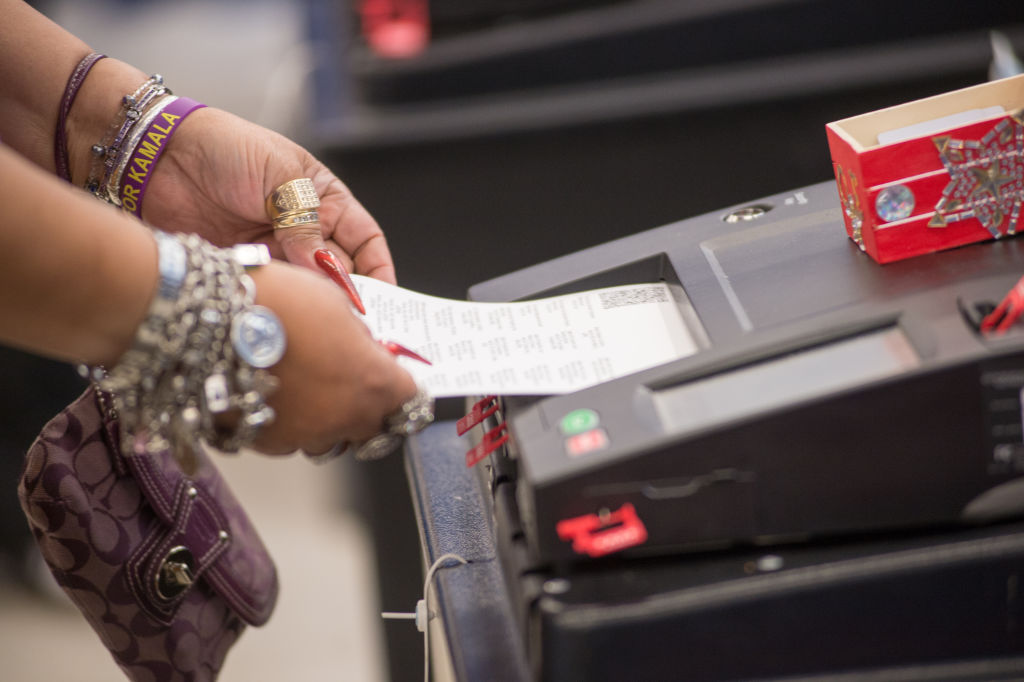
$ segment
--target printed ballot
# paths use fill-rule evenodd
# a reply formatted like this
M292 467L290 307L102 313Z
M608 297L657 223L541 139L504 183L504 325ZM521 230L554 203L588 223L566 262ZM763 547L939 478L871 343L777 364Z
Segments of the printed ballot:
M500 394L509 395L532 395L570 392L693 354L698 348L666 283L624 285L529 301L502 303L470 302L434 297L361 276L352 276L368 314L363 318L376 340L395 341L430 361L430 366L409 358L398 357L403 366L435 397Z

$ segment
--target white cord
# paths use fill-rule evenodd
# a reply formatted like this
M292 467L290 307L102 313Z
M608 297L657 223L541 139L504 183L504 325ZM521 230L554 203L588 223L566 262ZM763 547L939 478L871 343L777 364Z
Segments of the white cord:
M426 573L422 599L417 601L415 613L389 612L382 612L381 616L385 619L396 619L415 620L416 627L424 636L424 682L429 682L429 624L430 614L427 607L429 590L434 575L439 569L444 567L444 563L449 560L455 560L464 565L469 561L454 553L446 553L435 560Z

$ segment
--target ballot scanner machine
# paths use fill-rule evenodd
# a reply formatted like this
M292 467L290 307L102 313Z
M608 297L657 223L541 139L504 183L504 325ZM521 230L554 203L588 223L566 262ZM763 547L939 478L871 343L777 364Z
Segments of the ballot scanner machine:
M491 462L496 472L515 462L518 507L530 547L541 560L572 561L612 550L558 532L559 523L631 509L611 525L637 520L646 538L620 549L637 553L670 552L741 542L757 544L867 530L982 521L1024 515L1024 439L1021 394L1024 387L1024 324L998 336L979 333L979 322L1024 274L1024 241L1011 238L881 266L864 256L844 234L835 184L823 183L797 192L654 229L477 285L469 293L475 301L517 300L601 286L663 280L671 286L682 316L702 350L678 361L566 395L541 398L505 397L498 418L506 421L511 439ZM595 521L589 533L599 538L602 526Z
M845 235L835 183L826 182L643 232L475 285L468 294L475 301L522 300L612 285L665 281L699 350L682 359L562 396L497 396L496 409L469 438L488 432L509 435L474 471L486 503L516 621L537 678L545 679L737 679L857 671L916 671L914 679L998 679L1024 673L1024 600L1017 586L1024 559L1024 442L1021 395L1024 390L1024 324L998 336L980 333L979 323L1024 274L1024 240L1008 238L886 265L875 264Z

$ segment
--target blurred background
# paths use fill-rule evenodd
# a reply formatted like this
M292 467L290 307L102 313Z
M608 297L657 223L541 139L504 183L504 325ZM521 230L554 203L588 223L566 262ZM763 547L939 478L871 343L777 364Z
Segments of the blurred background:
M624 235L831 178L825 123L1022 71L1024 4L1018 0L452 0L177 0L38 0L32 4L101 51L162 75L176 92L224 108L297 139L327 162L377 218L387 233L402 285L428 293L460 299L474 282ZM222 680L401 680L422 678L422 642L410 622L381 622L379 610L409 611L423 589L419 542L400 457L362 465L340 460L320 469L294 457L279 461L251 455L218 460L278 562L283 585L278 610L266 628L249 630L229 656ZM37 562L14 494L20 457L42 424L82 389L72 370L4 350L0 356L0 485L0 660L5 680L118 680L116 668L83 620L54 590ZM458 405L441 405L442 416L457 417Z

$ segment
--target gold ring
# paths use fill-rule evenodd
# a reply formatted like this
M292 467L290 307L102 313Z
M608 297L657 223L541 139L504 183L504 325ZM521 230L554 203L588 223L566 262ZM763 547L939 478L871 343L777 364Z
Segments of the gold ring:
M310 211L303 211L291 213L280 216L272 221L275 229L282 229L319 222L319 215L315 209Z
M319 218L317 209L321 204L311 178L299 178L284 183L276 188L267 198L265 204L267 215L276 229L281 229L318 222Z

